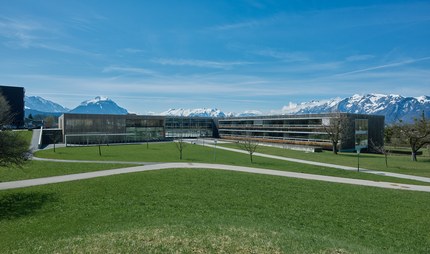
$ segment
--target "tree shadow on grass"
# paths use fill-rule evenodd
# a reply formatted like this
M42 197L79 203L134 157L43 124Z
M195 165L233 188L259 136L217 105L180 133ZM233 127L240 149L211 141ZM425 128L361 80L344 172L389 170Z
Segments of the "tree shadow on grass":
M13 219L32 215L36 213L46 204L50 202L54 202L58 201L58 197L53 193L46 193L33 192L29 193L13 193L0 196L0 220Z

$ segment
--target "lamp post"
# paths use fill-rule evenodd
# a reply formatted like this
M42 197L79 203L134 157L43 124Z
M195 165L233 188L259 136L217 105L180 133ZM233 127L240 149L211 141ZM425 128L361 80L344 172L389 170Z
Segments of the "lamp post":
M214 140L214 161L216 161L216 150L217 140Z
M357 172L359 172L360 168L360 156L361 148L358 148L357 151Z

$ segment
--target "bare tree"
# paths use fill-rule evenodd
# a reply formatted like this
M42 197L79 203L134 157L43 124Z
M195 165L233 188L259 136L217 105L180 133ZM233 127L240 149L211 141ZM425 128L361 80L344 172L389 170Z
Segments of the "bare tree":
M371 148L372 149L377 152L383 154L385 158L385 164L387 168L388 166L388 159L389 151L387 150L386 149L384 145L376 145L373 141L372 139L369 139Z
M251 163L253 163L253 155L257 149L259 145L259 144L254 138L253 140L250 136L246 136L248 137L244 138L238 142L238 146L243 150L247 151L249 154Z
M61 137L60 133L56 132L53 132L51 136L51 140L53 143L54 148L54 152L56 152L56 144L62 139L62 135Z
M417 161L417 152L423 147L427 144L430 144L430 122L425 118L425 114L423 110L422 114L421 119L414 119L414 124L403 124L401 123L395 126L395 131L400 140L404 142L408 143L411 149L411 158L413 161Z
M107 136L104 134L98 134L95 136L95 140L97 143L99 156L102 156L102 151L101 146L104 144L108 145L107 144Z
M185 148L187 144L183 139L182 137L177 139L176 139L174 143L175 143L176 147L178 150L180 154L180 160L182 160L183 156L183 151Z
M342 138L347 134L350 129L350 123L346 114L342 114L338 112L337 113L333 113L328 116L330 116L329 121L325 123L323 122L322 124L323 130L327 133L332 144L333 153L338 155L339 145L339 144Z

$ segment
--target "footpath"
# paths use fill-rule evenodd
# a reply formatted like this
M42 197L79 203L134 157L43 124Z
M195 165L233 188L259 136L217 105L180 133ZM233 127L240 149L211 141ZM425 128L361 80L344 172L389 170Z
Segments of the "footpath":
M266 154L256 152L252 155L263 157L280 160L288 161L298 163L306 164L324 167L333 168L351 171L357 171L357 167L352 167L333 164L318 162L304 160ZM399 178L420 181L430 183L430 178L426 177L416 176L404 174L394 173L382 171L373 170L362 168L360 168L360 172L379 175ZM203 141L200 140L193 143L195 144L202 145L215 148L215 144L214 144L213 140L205 140ZM216 149L228 150L229 151L246 154L250 154L248 152L243 150L232 148L224 147L217 145Z
M19 188L72 181L81 180L99 177L130 173L134 173L154 170L169 169L178 169L182 168L193 169L212 169L251 173L303 179L348 184L393 189L415 191L430 192L430 186L422 186L406 184L400 184L385 182L381 182L328 176L282 171L257 168L237 166L217 164L197 163L161 163L157 164L153 164L133 167L99 171L42 178L0 183L0 190L14 189Z

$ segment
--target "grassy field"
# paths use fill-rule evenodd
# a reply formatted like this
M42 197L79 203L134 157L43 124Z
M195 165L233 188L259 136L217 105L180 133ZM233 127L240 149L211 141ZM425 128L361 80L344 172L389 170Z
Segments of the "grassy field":
M385 159L383 155L375 154L368 154L362 153L360 156L360 167L368 169L391 172L414 175L428 177L430 177L430 157L420 155L417 162L412 162L410 156L404 155L390 155L388 158L388 167L385 166ZM357 154L353 153L339 153L338 155L334 155L331 151L324 151L320 153L307 153L300 151L264 146L259 146L257 152L293 158L319 162L329 163L354 167L357 167ZM239 149L238 148L237 144L231 143L227 143L218 145L222 146Z
M251 174L212 170L178 169L147 172L107 177L0 192L0 253L199 253L217 252L232 253L430 253L430 193L391 190Z
M19 131L15 131L18 133L27 140L28 144L30 144L32 137L32 131L25 130L21 130Z
M56 162L34 161L29 161L21 167L0 167L0 182L20 180L61 175L80 173L101 170L103 170L133 166L126 164L107 164L85 163L62 163Z
M254 159L254 163L251 163L248 155L217 149L216 155L213 148L189 144L184 151L184 157L182 162L200 162L225 164L255 167L306 173L344 177L369 180L428 185L430 184L416 181L356 172L322 167L296 163L260 157ZM91 147L73 147L59 148L56 153L52 150L45 150L37 152L36 156L45 158L62 159L96 160L115 161L167 162L179 162L179 153L176 148L174 143L152 143L147 150L146 145L102 146L102 156L99 156L97 146Z

